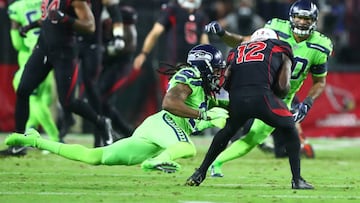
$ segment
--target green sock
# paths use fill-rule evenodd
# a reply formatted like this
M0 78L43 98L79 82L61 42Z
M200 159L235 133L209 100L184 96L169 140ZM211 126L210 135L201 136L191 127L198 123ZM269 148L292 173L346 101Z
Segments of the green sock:
M214 162L214 164L221 165L226 162L243 156L249 152L253 147L254 146L250 145L242 140L238 140L233 143L225 150L221 153L219 155Z
M82 162L87 163L93 165L97 165L101 164L103 149L101 148L88 148L78 144L65 144L48 140L42 138L38 138L40 139L37 139L37 143L36 147L39 149L46 150L68 159Z

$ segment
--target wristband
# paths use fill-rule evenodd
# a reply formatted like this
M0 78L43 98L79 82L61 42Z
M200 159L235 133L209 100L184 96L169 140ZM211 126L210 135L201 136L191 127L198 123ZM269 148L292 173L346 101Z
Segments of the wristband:
M315 99L313 99L309 96L305 98L303 102L303 103L309 105L307 106L312 107L314 100Z

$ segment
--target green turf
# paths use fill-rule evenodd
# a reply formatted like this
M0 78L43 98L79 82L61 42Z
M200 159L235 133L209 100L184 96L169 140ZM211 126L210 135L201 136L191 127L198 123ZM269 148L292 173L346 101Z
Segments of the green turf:
M315 190L308 191L290 190L290 183L291 176L287 159L274 159L272 155L267 154L255 149L243 158L232 161L223 166L224 178L213 178L209 177L198 187L188 187L184 186L185 181L200 163L208 146L210 141L209 137L194 137L194 141L198 147L198 153L195 158L178 160L182 165L182 171L174 174L166 174L158 172L143 172L139 166L92 166L78 162L67 160L52 154L44 155L41 151L33 149L23 158L2 158L0 166L0 203L24 202L28 203L53 202L67 203L72 202L81 203L100 202L179 203L223 203L230 202L253 203L280 203L284 202L305 203L331 203L335 202L344 203L350 202L355 203L360 202L360 139L311 139L316 151L316 156L315 160L302 159L302 174L304 178L316 186ZM79 136L71 135L65 140L70 143L80 143L91 147L92 137L88 135ZM0 134L0 148L4 149L3 140L6 135Z

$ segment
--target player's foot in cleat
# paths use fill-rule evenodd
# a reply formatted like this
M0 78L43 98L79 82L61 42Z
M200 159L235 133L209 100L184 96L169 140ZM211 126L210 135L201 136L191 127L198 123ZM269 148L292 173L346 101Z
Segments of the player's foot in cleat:
M162 161L154 159L147 159L149 160L145 160L141 165L141 168L145 171L152 171L156 170L165 172L166 173L174 173L180 170L181 168L180 164L179 164L174 161Z
M38 133L35 129L31 128L32 129L28 129L24 134L17 133L13 133L8 136L5 140L5 144L11 146L28 146L35 147L36 145L36 140L41 137L40 136L39 131Z
M198 186L204 181L206 177L206 172L205 174L200 172L199 170L196 170L191 177L188 178L185 184L187 186Z
M212 164L210 167L210 171L211 177L222 177L224 176L221 170L221 166L218 164Z
M6 149L0 151L0 156L4 157L13 156L22 156L26 155L27 151L27 147L19 146L11 146Z
M304 144L301 149L301 153L304 155L305 155L306 158L310 158L311 159L315 158L315 156L313 148L311 145L312 144Z
M300 178L295 180L293 179L291 183L292 185L292 189L314 189L314 187L310 184L306 182L303 178Z

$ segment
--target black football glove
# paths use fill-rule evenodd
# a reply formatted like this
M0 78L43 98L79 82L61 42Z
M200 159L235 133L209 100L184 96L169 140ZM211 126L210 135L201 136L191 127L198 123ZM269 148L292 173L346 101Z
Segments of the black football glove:
M204 31L208 33L215 34L219 36L223 36L225 33L225 31L217 21L213 21L209 23L210 24L205 25L205 27Z
M295 122L302 122L310 109L311 108L313 103L313 99L309 97L307 97L303 102L296 105L293 112L293 117Z
M28 26L21 26L19 29L19 33L21 37L25 38L27 33L31 28L27 25Z

